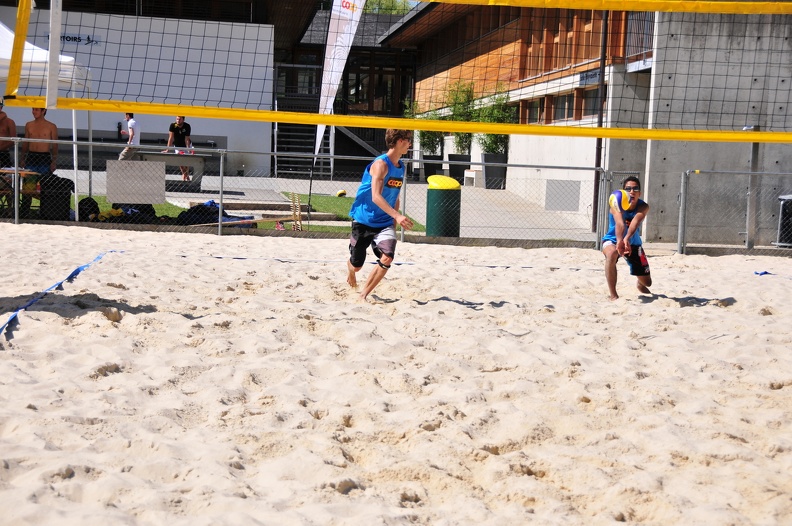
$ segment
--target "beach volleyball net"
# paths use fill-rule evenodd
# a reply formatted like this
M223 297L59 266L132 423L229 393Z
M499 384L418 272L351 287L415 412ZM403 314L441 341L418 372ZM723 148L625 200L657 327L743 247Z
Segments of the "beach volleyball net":
M5 97L25 106L41 105L48 88L48 69L36 61L25 61L24 41L47 51L51 34L58 36L61 53L74 61L61 67L57 108L117 112L122 107L140 113L170 115L186 113L198 117L376 128L400 127L459 134L492 133L677 140L746 141L743 127L761 122L762 142L790 141L790 55L788 44L792 30L792 2L715 2L520 0L447 0L439 2L360 2L339 2L349 11L363 11L353 36L345 34L349 27L332 23L332 2L292 2L294 8L273 8L269 14L256 14L256 1L230 3L226 12L199 6L180 11L154 2L121 3L111 9L88 1L66 1L52 28L51 10L32 9L31 0L21 0L17 9L16 38ZM338 89L325 110L318 110L313 100L278 109L278 96L321 97L322 83L331 79ZM386 53L382 63L377 63L379 52L396 51L397 57ZM356 48L348 58L340 43ZM279 37L288 26L292 40ZM324 61L325 53L338 55Z
M215 191L223 185L206 182L218 175L296 180L293 186L233 188L254 200L271 193L308 195L349 191L372 155L385 149L381 139L384 128L406 128L418 131L407 168L409 180L424 183L431 174L448 174L462 186L462 237L504 239L557 239L594 243L603 218L599 188L618 188L618 171L647 175L649 163L665 163L666 153L648 149L647 142L674 142L683 150L689 142L789 144L790 132L792 2L729 2L472 0L431 2L322 2L295 0L267 11L256 1L228 2L229 10L180 3L63 1L59 17L27 0L17 2L5 94L7 106L46 107L92 113L180 115L225 122L250 121L271 127L253 152L234 146L231 136L219 152L210 141L202 144L207 165L190 169L193 189ZM315 171L313 134L322 126L339 130L340 141L369 145L365 157L345 163L342 156L322 148L318 163L331 168ZM677 217L676 190L659 193L678 184L679 173L670 169L652 188L657 218ZM82 171L104 171L117 152L105 143L104 158L88 157L82 144L68 163L80 196ZM478 153L508 152L508 175L490 176ZM360 15L354 31L332 19L335 7ZM233 160L243 155L272 157L260 166ZM705 165L727 156L710 148L700 158ZM663 225L652 237L666 241L677 225ZM286 143L287 133L308 136L301 148ZM418 199L417 208L426 208L426 193L406 198L402 204ZM299 186L309 178L328 182L328 187ZM289 157L307 158L308 168L294 168ZM59 43L60 59L48 51L51 38ZM180 180L179 167L167 166L168 176ZM198 196L178 202L183 209L200 201ZM723 191L745 193L739 181ZM417 221L432 222L423 209ZM442 157L433 165L432 153Z

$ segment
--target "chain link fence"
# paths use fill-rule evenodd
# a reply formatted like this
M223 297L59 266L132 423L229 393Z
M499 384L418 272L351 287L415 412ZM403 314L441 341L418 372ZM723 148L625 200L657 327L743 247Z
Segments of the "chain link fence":
M692 249L718 247L722 249L750 249L759 248L772 249L780 255L782 251L776 250L792 248L792 173L688 170L682 174L679 206L678 253L690 253Z
M228 154L261 153L197 148L190 154L163 153L161 145L140 146L133 160L117 160L125 144L56 141L59 151L54 172L48 156L30 152L51 150L52 142L15 139L14 149L5 155L0 170L0 221L21 223L52 222L114 228L225 234L272 235L345 238L349 235L349 208L370 158L321 155L323 164L337 167L329 172L298 173L248 169L229 176L226 161ZM487 167L477 162L434 161L406 158L407 172L401 209L416 222L415 230L400 233L402 240L451 244L476 244L520 247L565 246L599 249L608 223L607 197L630 175L640 176L639 172L597 170L592 167L543 166L508 164L506 174L488 180ZM689 170L683 173L679 199L678 252L684 253L699 249L792 248L792 173L736 172ZM458 183L458 190L434 189L426 182L429 174L446 174ZM456 206L436 210L438 192L452 196ZM449 234L432 223L447 221L450 213L459 228ZM303 154L273 154L271 166L278 166L277 157L313 159Z
M332 157L337 169L327 174L291 174L250 170L227 176L226 157L233 151L220 149L195 149L193 154L162 153L162 146L141 146L132 160L117 160L125 144L57 141L59 152L55 171L50 171L46 160L33 162L30 153L21 163L23 150L49 151L50 142L18 139L3 170L0 186L0 220L19 223L52 222L116 228L227 234L284 235L337 238L348 238L350 222L347 214L365 167L372 158ZM458 174L447 161L429 171L420 160L405 159L408 167L401 209L417 223L414 230L401 233L402 239L427 242L513 246L573 246L594 248L597 241L594 199L598 176L593 167L508 165L508 175L488 183L483 165L472 161ZM451 192L460 202L456 210L432 211L428 205L434 192ZM453 173L460 186L455 190L436 190L427 183L427 173ZM443 221L456 212L459 225L458 235L430 235L433 221ZM272 166L278 166L274 153Z

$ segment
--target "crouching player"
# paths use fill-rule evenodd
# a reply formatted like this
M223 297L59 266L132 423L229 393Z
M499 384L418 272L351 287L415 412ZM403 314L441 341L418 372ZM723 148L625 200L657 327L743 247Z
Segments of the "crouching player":
M617 269L616 264L620 256L628 261L631 275L638 277L636 285L639 291L648 294L652 283L648 261L643 249L639 230L641 224L649 212L649 205L640 198L641 191L639 179L631 175L623 182L623 188L630 196L630 203L628 208L624 209L616 203L611 203L609 221L609 228L603 239L602 251L605 257L605 273L611 301L619 298L616 288L617 278Z

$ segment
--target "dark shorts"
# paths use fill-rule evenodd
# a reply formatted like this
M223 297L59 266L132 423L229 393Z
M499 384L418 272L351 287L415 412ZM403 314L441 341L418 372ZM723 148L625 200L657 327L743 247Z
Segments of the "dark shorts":
M28 152L25 157L25 169L31 171L36 172L40 175L47 175L50 173L51 159L50 153L46 152Z
M5 150L0 152L0 167L7 168L13 167L14 163L12 160L12 150Z
M630 269L630 274L636 276L646 276L650 275L650 270L648 260L644 251L641 245L631 245L631 254L625 257Z
M350 258L351 264L355 267L360 267L365 263L367 247L371 246L376 257L380 258L383 254L391 258L395 258L395 251L396 243L395 230L393 226L383 227L372 227L353 221L349 244Z

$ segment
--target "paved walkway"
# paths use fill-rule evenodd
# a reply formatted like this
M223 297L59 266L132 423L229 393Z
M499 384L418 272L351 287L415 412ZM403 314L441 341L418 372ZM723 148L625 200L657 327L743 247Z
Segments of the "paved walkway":
M506 190L491 190L467 186L461 189L460 236L467 238L537 240L568 240L582 242L595 242L597 235L590 230L591 218L583 213L548 211L542 206L524 199ZM223 202L253 202L260 205L270 203L288 204L289 200L284 194L289 192L318 195L335 195L340 190L345 190L348 196L354 196L360 183L345 181L311 181L300 179L228 176L223 178ZM167 202L186 208L195 203L220 199L220 178L215 176L203 176L201 183L201 192L167 192ZM420 223L427 225L427 184L407 181L403 206L405 213ZM106 173L94 171L91 178L92 192L98 195L106 195ZM79 171L78 192L85 194L88 190L88 171ZM234 215L256 215L255 209L248 211L234 209ZM72 177L68 170L59 170L62 177ZM180 181L179 175L169 176L167 180Z

